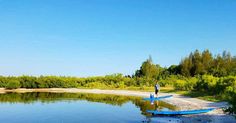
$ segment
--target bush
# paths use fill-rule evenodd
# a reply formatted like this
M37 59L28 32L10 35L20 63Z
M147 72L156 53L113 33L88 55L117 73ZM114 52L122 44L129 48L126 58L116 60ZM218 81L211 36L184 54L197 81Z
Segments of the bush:
M25 76L20 76L22 77L18 77L18 78L20 82L21 88L38 88L37 77Z
M195 87L198 80L196 77L193 77L186 79L186 82L184 88L184 89L188 91L193 90L194 90L194 86Z
M185 85L186 87L186 81L182 80L176 80L174 84L174 88L177 90L186 90Z
M235 115L236 113L236 90L234 91L232 91L228 93L230 95L228 101L229 99L229 103L232 105L226 110L226 112L230 112L228 113Z
M126 87L124 83L126 82L122 81L120 82L117 84L116 83L116 88L121 88L122 89Z
M86 83L85 87L92 88L107 88L108 86L100 82L91 82L87 84Z
M164 87L169 86L174 84L170 84L170 80L164 79L160 79L162 80L158 80L160 81L158 82L161 87Z
M7 84L8 80L6 77L0 76L0 88L5 88Z
M63 78L61 77L52 76L48 76L44 77L42 76L38 78L38 81L39 85L37 85L41 88L62 88L66 87L66 84Z
M236 89L236 77L234 76L230 76L228 77L224 77L220 78L220 79L216 84L216 89L215 89L217 94L220 94L227 93L227 91L232 91Z
M78 82L76 78L63 78L65 84L64 87L67 88L77 88L78 86Z
M148 87L153 86L158 82L159 83L156 79L146 78L135 78L136 84L136 86L140 87L143 86L147 86Z
M170 78L168 78L165 80L160 80L160 85L165 85L163 86L170 85L168 86L172 85L176 90L181 90L188 91L193 90L196 85L197 79L196 77L186 78L187 77L177 76L170 76Z
M215 91L216 84L219 79L218 77L215 77L211 75L203 75L201 76L200 76L196 84L196 85L195 89L199 91L204 91L212 93L216 92Z
M171 75L169 76L164 79L160 79L159 82L160 86L164 87L167 86L174 86L174 85L176 81L176 80L183 79L183 77L181 76Z
M21 85L20 84L19 80L13 79L11 81L10 79L6 85L6 88L9 89L15 89L20 88Z

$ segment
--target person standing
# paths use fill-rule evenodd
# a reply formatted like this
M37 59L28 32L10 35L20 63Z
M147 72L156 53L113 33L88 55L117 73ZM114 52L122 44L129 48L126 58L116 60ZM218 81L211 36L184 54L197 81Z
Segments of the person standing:
M157 82L155 85L155 94L157 98L158 96L158 94L160 90L160 86Z

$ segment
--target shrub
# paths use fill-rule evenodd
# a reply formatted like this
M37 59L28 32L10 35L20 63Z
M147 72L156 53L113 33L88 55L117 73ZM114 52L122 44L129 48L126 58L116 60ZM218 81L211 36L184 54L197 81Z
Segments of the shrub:
M18 79L20 82L21 87L24 88L38 88L37 77L27 76L20 76L22 77L18 77Z
M8 80L6 77L0 76L0 86L1 88L5 88L7 84Z
M191 78L186 79L186 83L185 84L184 89L188 91L193 90L194 90L194 88L196 85L197 80L199 80L195 77L191 77Z
M222 94L226 92L227 94L227 91L232 91L236 89L236 77L232 76L228 76L230 77L222 77L216 84L216 89L215 89L217 94Z
M161 87L165 87L171 84L169 82L171 81L164 79L166 80L160 79L162 80L158 80L160 81L158 82Z
M15 89L20 88L20 84L19 80L13 79L11 81L10 79L6 85L6 88L9 89Z
M212 93L215 91L216 84L219 79L218 77L215 77L211 75L204 75L200 76L196 84L196 85L195 89L199 91L206 91Z
M176 80L181 79L182 79L182 77L174 75L169 75L171 76L164 78L166 79L160 79L159 82L160 86L164 87L167 86L174 86L174 85L176 81Z
M100 82L91 82L87 84L86 83L85 87L92 88L107 88L108 86Z
M79 84L78 83L77 79L75 78L63 78L65 84L64 87L67 88L77 88Z
M151 87L149 86L154 86L158 81L156 79L146 78L135 78L136 84L136 86L140 86L139 87L144 86Z
M226 112L230 112L228 113L235 115L236 113L236 90L234 91L229 92L229 96L230 94L228 101L229 99L229 103L232 105L227 109L226 108Z
M174 84L174 88L177 90L185 90L185 87L184 89L186 81L182 80L176 80Z
M116 88L121 88L121 89L126 87L124 83L126 82L123 81L119 82L116 86Z

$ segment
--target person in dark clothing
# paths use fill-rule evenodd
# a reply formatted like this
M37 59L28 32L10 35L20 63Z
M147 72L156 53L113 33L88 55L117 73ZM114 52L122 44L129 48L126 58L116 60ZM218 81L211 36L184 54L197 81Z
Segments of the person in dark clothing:
M157 82L155 85L155 93L156 97L157 97L160 90L160 86Z

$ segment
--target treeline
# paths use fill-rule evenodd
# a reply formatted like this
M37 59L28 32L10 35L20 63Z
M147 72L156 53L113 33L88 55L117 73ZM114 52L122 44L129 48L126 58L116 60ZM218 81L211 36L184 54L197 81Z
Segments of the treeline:
M197 50L193 53L190 53L190 55L181 61L180 65L178 66L180 69L179 73L185 76L191 76L208 74L219 77L231 75L236 75L236 57L232 57L230 53L225 51L221 54L223 55L218 54L218 55L213 57L212 53L209 52L209 50L206 50L202 52L202 53Z
M81 78L77 77L56 76L41 76L37 77L33 76L0 76L0 88L14 89L19 88L91 88L110 89L114 89L116 88L123 89L127 87L137 87L141 88L153 86L157 81L156 79L150 78L136 77L124 76L121 74L115 74L111 75L94 77Z
M235 56L231 56L231 52L224 51L220 56L220 54L213 56L211 52L208 50L203 50L205 51L201 52L198 50L194 51L196 52L191 52L188 57L183 58L181 61L178 65L171 65L171 66L167 68L165 67L161 67L161 66L157 64L153 64L151 56L150 58L143 62L143 63L139 70L136 71L134 76L137 77L153 78L157 79L166 78L170 75L181 75L185 77L193 77L197 75L204 75L206 74L215 76L220 77L232 75L236 75L236 58Z
M109 75L102 77L95 77L81 78L75 77L55 76L42 76L38 77L30 76L20 76L16 77L8 76L10 77L0 76L0 88L14 89L17 88L81 88L123 88L127 86L138 86L135 80L131 78L122 76L121 74L115 74L113 75Z

